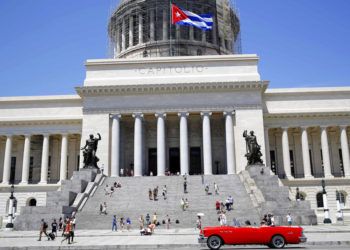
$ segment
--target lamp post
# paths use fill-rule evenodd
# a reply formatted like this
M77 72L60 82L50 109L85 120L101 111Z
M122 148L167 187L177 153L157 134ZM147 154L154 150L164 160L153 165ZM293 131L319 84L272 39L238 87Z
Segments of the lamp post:
M331 221L329 212L327 198L327 194L325 188L326 187L325 180L322 180L321 183L323 190L323 199L324 215L324 221L322 221L326 224L329 224L333 222Z
M14 204L15 198L13 194L14 194L14 185L12 184L10 188L11 194L9 202L8 215L8 223L6 225L6 230L10 231L13 230L14 224L13 226L14 209Z

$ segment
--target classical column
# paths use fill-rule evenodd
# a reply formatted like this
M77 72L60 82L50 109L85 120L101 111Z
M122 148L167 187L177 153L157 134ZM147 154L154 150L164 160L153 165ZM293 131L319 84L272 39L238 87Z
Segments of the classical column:
M286 177L286 178L290 179L294 177L291 176L291 168L290 159L289 146L288 133L288 129L287 127L283 127L282 130L282 143L283 161L284 169Z
M60 181L65 180L67 179L66 174L67 176L67 160L68 142L68 134L62 134L61 145L61 151L60 168Z
M345 177L350 177L350 167L349 150L347 134L346 130L347 126L340 126L340 136L342 153L344 173Z
M12 135L8 135L6 141L5 151L4 160L3 177L3 179L2 184L7 185L9 184L10 178L11 159L12 143Z
M29 173L30 155L30 151L31 135L25 135L24 144L23 158L22 173L22 179L20 184L28 184Z
M203 150L204 170L204 174L207 175L212 175L212 158L211 139L210 119L210 116L213 114L210 112L201 112L202 120L202 126L203 146Z
M133 114L133 116L135 118L134 131L134 176L142 176L142 124L143 114L141 113L137 113Z
M120 168L119 164L120 162L120 120L121 116L120 114L116 114L112 116L112 120L111 143L111 177L115 177L119 176Z
M331 172L330 157L329 148L327 131L327 127L325 126L321 126L321 139L322 155L324 170L324 174L326 178L331 178L333 177Z
M124 51L126 47L125 44L126 40L125 35L125 18L126 17L122 18L122 25L121 36L122 44L121 48L123 52Z
M157 175L159 176L163 176L165 175L166 157L166 151L165 140L166 142L165 135L165 120L166 114L164 113L158 113L154 115L157 117Z
M267 127L264 128L265 145L265 150L266 162L266 166L269 168L271 168L270 150L269 135L269 128Z
M154 41L155 39L155 15L154 10L150 10L150 41Z
M42 149L41 168L41 177L40 184L46 184L47 182L48 173L49 155L49 139L50 135L48 134L43 134L43 144Z
M234 112L224 112L225 120L225 124L226 144L226 150L227 170L227 174L236 174L235 156L234 137L234 130L233 117L235 113L236 112L232 111Z
M139 31L139 44L142 44L143 42L143 18L142 13L139 13L138 17L139 21L138 27Z
M115 57L116 59L116 55L120 53L120 29L118 24L117 23L116 38L116 52Z
M307 127L301 127L302 134L301 132L302 151L303 164L304 172L304 178L312 178L311 171L310 157L309 150L309 144L308 140Z
M182 112L177 114L180 118L180 167L181 175L188 174L189 174L189 154L188 135L188 124L187 117L189 116L189 112Z
M129 47L132 47L133 45L133 16L131 15L129 15Z
M163 12L163 40L167 40L168 38L168 29L169 23L168 25L167 11L169 10L164 9Z

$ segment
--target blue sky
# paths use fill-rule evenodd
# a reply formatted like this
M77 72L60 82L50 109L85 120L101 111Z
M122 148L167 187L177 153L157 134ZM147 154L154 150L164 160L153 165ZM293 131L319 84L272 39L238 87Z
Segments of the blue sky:
M107 58L107 22L111 6L118 1L114 0L0 0L0 76L1 96L75 94L74 87L82 85L85 76L84 63L85 59ZM243 53L257 53L261 58L259 70L263 80L271 80L270 88L292 87L350 86L350 0L235 0L240 13L241 21Z

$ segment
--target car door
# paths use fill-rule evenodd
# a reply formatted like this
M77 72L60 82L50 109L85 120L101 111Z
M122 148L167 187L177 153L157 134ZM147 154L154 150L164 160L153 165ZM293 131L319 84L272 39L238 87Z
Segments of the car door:
M258 238L256 234L257 234L257 228L253 227L232 227L230 235L228 238L229 239L227 242L225 241L226 244L234 244L232 245L239 244L254 244L257 239Z

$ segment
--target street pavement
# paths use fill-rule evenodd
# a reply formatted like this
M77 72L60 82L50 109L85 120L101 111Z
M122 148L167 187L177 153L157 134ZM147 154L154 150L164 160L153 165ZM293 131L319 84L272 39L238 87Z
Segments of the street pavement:
M155 231L155 234L151 236L140 236L138 230L112 232L108 230L75 230L75 242L69 246L66 242L61 243L62 237L58 237L53 241L48 241L44 236L41 241L37 241L39 232L37 231L0 231L0 249L25 249L29 250L40 249L48 249L52 250L57 249L179 249L183 250L190 249L206 249L206 245L199 245L197 242L199 231L194 229L160 229ZM317 226L303 226L305 235L308 239L308 243L290 247L290 249L350 249L350 225L319 225ZM266 247L255 246L253 247L240 247L238 248L251 249L266 249ZM223 249L236 249L239 247L232 247L228 246Z

